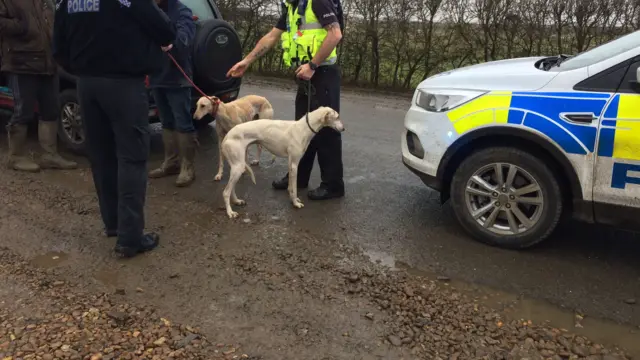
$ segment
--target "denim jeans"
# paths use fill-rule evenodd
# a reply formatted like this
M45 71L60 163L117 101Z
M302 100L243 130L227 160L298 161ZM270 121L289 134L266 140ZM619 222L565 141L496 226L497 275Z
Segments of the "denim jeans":
M173 130L182 133L190 133L195 132L195 129L191 113L191 87L159 87L152 89L152 94L158 108L160 119L164 129Z

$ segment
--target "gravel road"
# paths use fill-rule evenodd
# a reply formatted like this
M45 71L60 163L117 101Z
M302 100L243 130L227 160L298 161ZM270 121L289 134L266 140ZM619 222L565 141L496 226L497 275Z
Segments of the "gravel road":
M175 189L170 179L150 182L147 208L148 228L162 233L160 249L131 260L116 259L111 252L113 241L102 236L97 206L87 162L80 157L81 170L27 174L0 170L0 359L444 359L578 359L603 360L629 359L640 354L634 327L591 318L589 310L557 307L510 291L512 283L496 289L432 268L429 263L408 266L415 258L403 258L404 251L382 251L380 244L395 242L394 249L406 242L407 225L415 221L416 201L406 202L409 195L433 206L432 195L409 174L397 172L398 132L389 131L380 121L401 123L402 99L375 99L346 94L346 114L358 109L346 131L356 132L354 143L345 141L345 162L348 167L348 197L344 200L322 204L310 203L300 212L289 208L285 195L270 191L269 181L284 170L280 162L257 171L258 187L241 181L238 192L249 201L238 221L230 221L221 209L221 185L212 181L217 159L215 143L202 139L197 183L189 189ZM272 97L277 115L284 117L293 112L280 110L293 96L285 90L253 84L244 89ZM422 240L438 245L436 238L463 238L450 220L444 220ZM454 240L460 257L481 247L470 240ZM632 295L626 301L616 300L622 312L634 307ZM376 199L375 192L385 183L390 193ZM468 272L482 271L471 255ZM0 140L0 156L4 162L6 142ZM451 216L445 208L439 208L439 219ZM367 137L370 148L355 150L354 145L363 145ZM528 286L540 286L539 278L532 277ZM378 121L367 118L370 112L379 115ZM548 273L547 283L558 280ZM161 155L154 151L154 165Z

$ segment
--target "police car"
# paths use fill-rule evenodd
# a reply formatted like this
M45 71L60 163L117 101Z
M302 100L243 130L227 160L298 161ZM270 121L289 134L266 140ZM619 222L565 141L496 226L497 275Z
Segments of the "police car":
M432 76L418 85L405 118L402 139L402 162L430 187L440 191L442 202L450 199L455 215L464 229L475 238L491 245L518 249L532 246L549 237L564 213L581 220L638 229L640 219L640 30L575 56L535 57L504 60L470 66Z

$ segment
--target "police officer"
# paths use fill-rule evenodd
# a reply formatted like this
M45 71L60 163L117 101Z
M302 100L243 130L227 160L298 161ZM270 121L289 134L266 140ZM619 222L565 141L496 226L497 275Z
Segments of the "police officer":
M168 18L157 6L153 0L57 0L54 30L54 55L59 63L69 72L79 78L77 83L82 117L85 128L87 149L106 233L108 237L118 236L115 252L125 257L131 257L154 248L159 244L159 235L152 233L144 234L144 209L147 181L147 165L150 137L148 122L148 96L145 84L145 75L161 71L165 56L176 36L176 31Z
M276 45L278 40L282 40L283 58L286 66L295 68L296 76L300 81L295 103L295 116L299 121L308 111L312 111L321 106L328 106L340 112L340 96L341 74L336 62L337 58L336 48L342 37L343 20L339 2L332 0L284 0L283 5L283 12L276 26L260 40L252 52L229 70L228 76L241 77L250 65ZM311 200L321 200L335 198L344 196L344 192L341 133L326 126L316 134L299 163L297 184L301 188L307 188L316 153L320 167L322 181L320 187L307 193ZM273 182L273 188L280 190L288 189L288 176ZM308 96L311 96L311 104L309 109Z

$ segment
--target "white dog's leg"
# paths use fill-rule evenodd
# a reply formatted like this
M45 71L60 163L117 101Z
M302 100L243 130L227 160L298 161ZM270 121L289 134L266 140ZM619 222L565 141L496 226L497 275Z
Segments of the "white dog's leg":
M222 151L222 146L223 136L219 133L221 132L217 132L218 136L218 140L219 160L219 164L217 173L214 178L215 181L219 181L222 179L223 173L224 163L224 159Z
M297 194L297 172L299 159L294 159L291 157L289 157L289 174L288 178L289 182L288 186L288 190L293 206L298 209L304 207L304 205L298 197Z
M260 144L256 144L257 153L256 157L257 155L256 159L253 160L249 163L252 165L258 165L260 162L262 146Z
M231 218L236 218L240 215L238 213L232 210L230 203L231 198L233 197L233 201L235 205L242 205L246 202L237 198L235 194L235 187L237 182L240 178L243 173L244 169L244 164L231 164L230 175L227 185L223 191L223 197L228 217Z
M246 204L245 200L241 199L238 198L236 193L235 186L234 186L232 190L231 197L231 203L232 201L234 205L241 206L246 205Z

